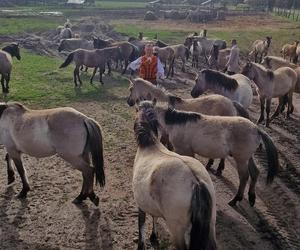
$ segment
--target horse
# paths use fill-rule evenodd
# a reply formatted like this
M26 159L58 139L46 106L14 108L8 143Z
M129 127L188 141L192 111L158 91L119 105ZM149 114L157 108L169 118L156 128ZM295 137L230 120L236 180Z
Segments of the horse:
M239 102L246 110L251 105L253 97L253 93L251 87L251 82L248 78L241 74L237 74L230 76L220 72L214 70L208 69L202 69L200 73L196 75L195 84L191 92L191 96L195 98L203 94L206 90L210 90L214 93L219 94L225 96L234 101Z
M247 111L237 102L233 102L229 99L223 96L219 95L209 95L201 96L197 98L189 99L183 99L177 96L168 93L165 89L158 85L156 86L145 80L140 78L135 79L131 79L130 82L129 91L130 93L127 99L127 103L129 106L133 106L140 100L146 99L151 100L155 99L161 102L166 102L171 107L180 110L196 112L208 115L227 116L241 116L249 119L249 115ZM225 162L222 158L217 169L217 175L221 175L224 168ZM206 165L207 169L210 169L214 162L211 158Z
M5 95L9 93L9 83L11 74L12 66L12 58L15 57L19 60L21 60L19 45L20 44L15 43L11 43L0 50L0 69L1 79L2 91Z
M207 37L197 36L190 36L186 37L184 44L186 47L190 49L190 48L193 44L193 42L194 40L199 41L206 54L210 54L209 53L214 45L217 45L220 50L223 49L225 49L227 46L226 42L224 40L214 39L208 39Z
M26 154L33 157L40 158L57 155L72 165L72 167L82 172L83 178L83 182L82 189L79 195L73 202L79 204L88 197L97 207L99 203L99 199L93 191L94 175L100 186L105 186L105 179L103 157L102 133L100 125L97 122L72 108L67 107L39 110L32 110L19 103L14 102L10 103L0 103L0 141L4 146L7 152L6 158L7 160L8 185L15 181L14 171L10 163L12 159L21 178L23 186L17 197L25 199L30 188L25 169L22 162L21 155ZM92 162L94 167L90 167L90 153L92 156Z
M252 49L250 53L249 52L249 56L252 56L254 53L255 61L256 62L261 62L263 57L266 56L267 56L270 45L271 45L272 37L267 36L265 40L258 40L254 41L252 45ZM260 55L260 59L258 61L258 55Z
M200 55L204 54L203 53L203 50L200 43L196 40L195 41L194 39L193 44L190 49L190 52L192 56L192 67L194 67L198 69L199 65L199 59Z
M61 41L63 39L69 39L73 37L73 34L71 29L69 28L63 28L60 33L60 37Z
M155 105L155 101L144 113L148 113L155 112L159 125L159 130L165 131L169 135L169 139L173 146L175 152L179 154L193 157L197 154L204 157L211 158L223 158L232 156L235 161L240 181L238 191L234 197L229 203L230 206L235 206L237 202L242 200L245 188L250 174L251 179L248 196L250 206L254 206L256 198L255 187L259 172L252 157L263 140L265 146L268 160L268 167L267 184L271 183L278 172L279 167L278 154L277 150L270 136L249 120L242 117L209 116L193 112L179 111L163 105Z
M59 52L64 51L73 51L77 49L80 49L93 50L94 48L93 42L85 39L75 38L71 38L69 39L65 39L61 40L59 45L58 50Z
M81 87L82 83L80 77L79 72L80 67L83 66L94 68L94 70L90 81L91 85L93 83L93 79L96 73L98 68L100 69L99 78L100 84L104 84L102 80L102 75L105 70L105 64L109 63L110 60L121 57L121 51L119 47L108 47L110 48L91 50L78 49L70 53L63 64L59 68L67 67L70 63L74 61L75 65L74 73L74 83L77 88L77 78ZM111 70L109 65L109 72Z
M173 49L175 54L174 53L174 58L175 60L180 58L182 62L182 72L185 72L185 66L186 62L189 58L190 52L188 48L184 45L183 44L169 45L165 43L158 39L154 45L158 47L163 48L168 46L172 48ZM174 63L172 69L172 74L174 74Z
M292 44L285 44L282 48L280 52L285 60L288 56L290 58L290 62L291 62L296 63L297 61L295 62L295 58L297 57L297 53L296 52L299 42L300 41L296 41Z
M139 230L138 249L141 250L145 249L145 238L144 234L146 214L153 216L153 227L150 239L157 242L156 222L159 217L163 218L171 234L173 243L177 250L190 249L190 250L207 249L213 250L217 249L215 232L216 214L216 201L214 187L211 179L208 173L202 164L197 160L193 158L180 155L170 151L161 144L157 138L157 133L159 125L153 110L149 108L148 102L141 102L137 108L137 113L134 125L134 130L136 141L138 146L134 162L133 171L133 179L132 183L134 198L138 207L138 226Z
M292 111L292 101L294 89L297 81L297 76L296 72L292 69L288 67L282 67L274 71L268 70L263 66L257 63L247 62L247 63L242 70L242 74L252 79L257 87L257 91L260 99L261 109L261 113L257 123L261 123L264 119L264 115L265 103L266 101L266 114L267 112L266 126L269 127L270 121L269 115L270 113L271 99L277 97L279 98L279 102L275 112L272 116L271 121L274 117L278 116L283 104L282 97L288 94L288 103L287 118L289 118L289 115Z
M272 56L267 56L263 58L262 65L269 69L274 70L275 70L281 67L289 67L293 69L294 69L297 74L297 79L298 79L295 87L295 91L296 93L300 93L300 68L298 65L289 62L280 57Z
M298 44L296 51L296 55L294 63L297 64L299 56L300 56L300 44Z
M167 78L168 78L171 72L172 66L173 68L175 52L174 51L171 47L167 46L162 48L156 47L153 48L153 53L157 55L157 56L164 65L165 63L165 70L167 70ZM167 64L169 67L168 71L167 69Z
M219 50L217 45L214 45L212 49L208 58L208 64L210 69L215 69L224 72L226 71L226 65L228 61L228 58L230 54L231 49L229 48Z
M95 50L96 49L101 49L111 47L119 47L121 52L121 57L125 62L125 66L123 70L122 74L125 74L127 68L129 63L133 61L139 57L139 51L137 47L130 43L125 41L121 42L114 42L108 41L98 38L96 40L95 38L93 42Z

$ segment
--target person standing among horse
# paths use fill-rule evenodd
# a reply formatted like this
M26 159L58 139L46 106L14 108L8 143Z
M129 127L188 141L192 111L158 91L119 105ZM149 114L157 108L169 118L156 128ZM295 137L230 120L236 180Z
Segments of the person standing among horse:
M145 47L145 54L129 64L128 68L134 71L138 69L139 69L139 77L150 82L155 85L157 84L157 78L164 78L164 68L161 62L157 56L153 54L153 45L152 43L148 43Z
M228 56L228 61L226 65L227 70L227 74L229 75L233 75L239 72L239 53L240 51L237 45L237 42L234 38L232 41L232 45L229 57Z

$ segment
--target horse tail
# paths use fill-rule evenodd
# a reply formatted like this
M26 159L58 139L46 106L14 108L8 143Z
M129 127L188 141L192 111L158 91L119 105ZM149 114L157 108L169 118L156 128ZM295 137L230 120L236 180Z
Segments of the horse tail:
M62 68L66 67L73 61L74 57L74 52L73 52L71 53L70 53L63 64L60 64L62 65L58 68Z
M280 112L282 113L283 112L285 108L288 103L289 97L288 98L288 93L283 96L282 97L282 104Z
M188 60L190 55L190 51L186 46L185 48L185 52L186 60Z
M95 169L96 182L100 184L102 188L105 184L104 162L103 151L103 146L101 130L100 126L93 120L91 119L86 119L84 122L87 132L88 136L87 137L87 144L88 148L91 153L92 157L92 162Z
M278 173L279 168L278 153L276 148L272 140L268 134L264 131L258 128L258 132L262 139L265 146L268 160L268 165L267 184L268 184L272 183L274 178Z
M237 112L238 116L240 116L250 120L250 116L248 112L239 102L233 101L233 104Z
M129 61L132 62L136 60L139 56L139 51L138 47L132 44L131 45L133 49L133 50L130 55L129 57Z
M209 249L214 250L212 249L217 249L215 240L211 234L212 233L210 228L212 217L212 213L213 205L212 198L209 191L204 183L200 182L195 185L192 196L191 205L191 222L192 226L190 234L190 243L189 250Z

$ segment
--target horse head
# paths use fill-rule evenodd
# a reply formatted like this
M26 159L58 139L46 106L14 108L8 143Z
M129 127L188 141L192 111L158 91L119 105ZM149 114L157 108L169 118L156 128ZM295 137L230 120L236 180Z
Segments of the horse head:
M202 70L199 74L195 72L193 72L195 76L195 84L192 90L191 91L191 96L194 98L196 98L204 93L205 89L205 85L206 85L204 77L204 71Z
M15 57L19 60L21 60L20 52L19 43L11 43L11 44L3 48L2 50L7 52L8 53L13 57Z

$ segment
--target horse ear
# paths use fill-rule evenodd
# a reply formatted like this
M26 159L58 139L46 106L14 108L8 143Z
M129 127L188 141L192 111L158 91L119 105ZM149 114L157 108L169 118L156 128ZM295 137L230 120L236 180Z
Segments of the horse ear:
M150 93L148 93L146 97L147 100L152 100L152 97Z
M155 106L157 102L157 99L155 97L153 100L153 106Z

